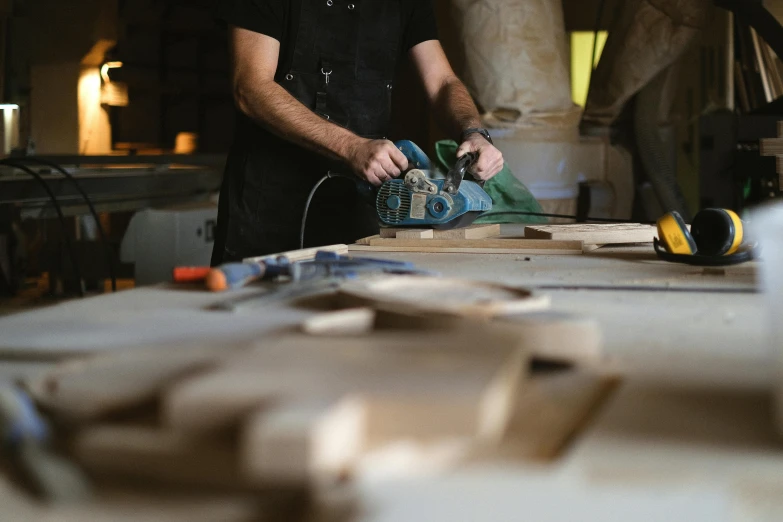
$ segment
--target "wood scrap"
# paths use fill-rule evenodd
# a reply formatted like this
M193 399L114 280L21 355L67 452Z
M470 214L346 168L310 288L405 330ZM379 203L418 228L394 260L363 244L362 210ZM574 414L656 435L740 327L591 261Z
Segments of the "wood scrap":
M525 237L531 239L546 239L564 241L582 241L587 245L625 244L632 243L652 243L657 234L657 228L652 225L635 224L631 223L625 224L575 224L553 225L541 225L529 226L525 228Z
M367 431L365 409L361 399L347 398L335 401L325 398L318 398L302 402L285 403L270 410L263 409L250 416L243 426L240 456L243 474L253 481L301 484L335 481L350 475L364 448Z
M163 399L162 418L171 428L193 432L206 432L237 425L248 415L262 408L271 408L286 401L300 401L315 397L359 397L367 404L368 431L378 437L404 435L408 437L440 436L495 437L504 430L509 397L522 377L524 352L518 349L520 334L515 328L498 325L490 327L475 323L448 331L401 333L378 332L366 337L316 339L311 337L293 336L262 342L248 352L232 356L216 371L175 384Z
M543 310L550 306L549 296L539 295L529 290L510 287L499 284L465 280L415 276L380 276L344 284L339 291L342 296L355 299L359 305L379 305L409 313L422 314L431 313L453 315L475 318L487 318Z
M533 357L549 361L556 362L579 364L596 364L600 362L603 356L602 351L602 334L597 321L589 318L556 312L540 312L505 319L519 327L522 333L522 345L529 351Z
M380 233L380 238L389 239L455 239L472 240L492 238L500 235L501 231L499 224L488 224L484 225L474 225L467 227L448 230L442 230L419 228L381 228Z
M71 445L71 453L81 465L94 474L120 476L150 481L199 487L214 487L224 489L250 489L254 486L253 482L243 478L240 474L236 443L228 437L195 438L184 433L153 426L99 424L87 427L76 434Z
M365 334L373 330L376 318L376 311L371 308L350 308L345 310L338 310L320 314L308 319L302 323L302 331L308 335L328 336L333 335L344 336Z
M27 384L29 390L38 404L70 422L84 422L119 411L140 406L153 400L163 388L171 382L207 369L238 346L163 346L150 349L138 349L68 363Z

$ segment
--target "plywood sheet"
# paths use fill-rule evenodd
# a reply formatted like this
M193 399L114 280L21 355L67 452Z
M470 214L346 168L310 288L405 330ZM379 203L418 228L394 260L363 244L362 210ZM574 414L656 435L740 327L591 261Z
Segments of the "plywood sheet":
M582 241L586 244L591 245L621 244L634 243L652 243L657 234L656 226L630 223L628 224L580 224L558 225L543 225L529 226L525 228L525 237L532 239L547 239L563 241Z

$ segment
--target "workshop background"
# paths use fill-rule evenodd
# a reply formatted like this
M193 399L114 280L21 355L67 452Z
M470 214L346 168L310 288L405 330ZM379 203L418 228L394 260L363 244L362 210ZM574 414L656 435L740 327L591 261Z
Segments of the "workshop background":
M214 19L214 1L4 0L0 6L0 98L5 116L5 154L43 156L82 174L111 251L107 259L98 228L76 189L59 179L52 181L65 218L59 221L46 193L27 174L5 167L0 176L0 295L66 295L110 289L111 270L120 288L163 281L177 264L202 264L208 259L215 219L215 201L224 159L232 139L234 111L229 82L226 29ZM776 98L783 92L780 60L766 41L722 8L692 15L698 19L687 35L671 31L672 44L657 58L635 58L627 18L639 5L617 0L566 0L560 4L534 3L513 22L523 37L502 28L504 11L483 18L468 14L469 2L436 1L441 40L455 68L480 103L498 103L482 109L512 172L528 187L547 212L654 221L665 209L677 209L687 218L704 206L725 206L741 211L747 204L777 197L779 185L772 158L757 158L740 146L775 135ZM409 67L403 63L395 96L394 139L411 139L432 154L434 142L446 138L428 115L424 94ZM593 69L610 37L616 39L613 57L652 71L662 71L655 81L638 84L618 78L617 68ZM498 90L474 73L512 64L506 73L514 76L512 92ZM536 56L548 57L544 67L532 60L509 61L512 56ZM583 116L591 82L596 103ZM607 112L605 92L621 92ZM736 168L736 162L764 165L764 170ZM775 15L783 11L778 2L765 2ZM493 31L493 38L472 38L481 32Z

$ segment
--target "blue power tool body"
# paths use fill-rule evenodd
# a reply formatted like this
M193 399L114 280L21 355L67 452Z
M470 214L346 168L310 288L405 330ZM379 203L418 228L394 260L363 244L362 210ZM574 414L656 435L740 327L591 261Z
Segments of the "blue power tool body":
M402 227L430 227L440 229L452 229L469 225L483 213L492 209L492 200L479 183L463 179L478 158L476 154L469 153L461 157L453 169L449 171L444 179L432 179L429 174L432 169L431 161L421 149L410 141L399 141L394 144L405 154L410 166L408 171L399 179L391 180L383 184L378 191L375 202L379 219L385 226Z

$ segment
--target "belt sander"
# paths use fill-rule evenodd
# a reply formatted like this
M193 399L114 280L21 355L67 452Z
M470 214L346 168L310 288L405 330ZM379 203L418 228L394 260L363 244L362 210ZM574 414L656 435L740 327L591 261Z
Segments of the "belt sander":
M395 144L405 155L409 163L409 170L398 179L387 181L378 189L375 204L380 222L385 226L431 228L446 230L468 226L483 213L492 209L492 200L479 183L463 179L478 159L478 154L469 153L460 158L444 179L433 179L430 174L432 169L430 160L420 148L410 141L400 141Z

